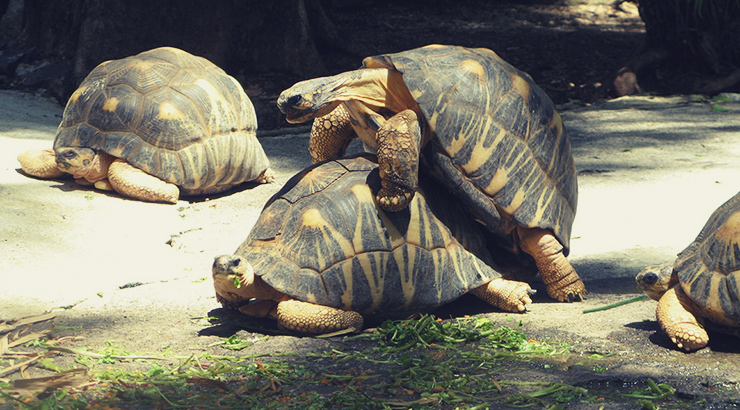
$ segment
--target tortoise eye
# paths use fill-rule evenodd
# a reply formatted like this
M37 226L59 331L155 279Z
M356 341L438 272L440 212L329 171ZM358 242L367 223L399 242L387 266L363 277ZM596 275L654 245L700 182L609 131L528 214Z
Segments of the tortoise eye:
M238 267L240 265L241 261L240 259L233 259L230 263L231 267Z
M653 272L649 272L643 276L642 281L648 285L651 285L655 284L658 280L658 275Z
M296 107L300 106L301 101L302 103L303 97L299 94L290 97L287 101L287 105L291 106L292 107Z
M65 151L60 155L65 159L73 159L78 155L73 151Z

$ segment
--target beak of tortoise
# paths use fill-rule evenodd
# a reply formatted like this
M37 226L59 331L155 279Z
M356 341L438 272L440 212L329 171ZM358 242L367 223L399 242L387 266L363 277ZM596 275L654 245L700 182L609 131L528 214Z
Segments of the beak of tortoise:
M318 117L321 117L331 112L341 101L337 99L345 79L339 75L332 77L325 77L302 81L283 91L277 101L278 108L286 115L286 120L290 123L302 123Z
M235 255L220 255L215 258L212 268L213 281L217 299L224 307L231 308L236 308L241 305L248 303L254 296L251 284L254 277L253 270L250 264L240 257Z

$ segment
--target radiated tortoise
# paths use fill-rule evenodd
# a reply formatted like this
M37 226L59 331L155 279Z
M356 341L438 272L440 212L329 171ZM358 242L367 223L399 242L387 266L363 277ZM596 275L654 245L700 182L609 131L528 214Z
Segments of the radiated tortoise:
M210 61L175 48L162 47L122 59L103 62L89 74L69 99L59 126L52 150L28 151L18 157L22 169L27 174L43 178L56 178L68 173L84 184L92 184L101 189L113 189L122 195L146 201L177 202L179 195L194 195L221 192L247 181L268 182L274 179L267 157L256 137L257 121L253 105L238 82Z
M695 240L679 254L675 262L653 266L646 268L637 275L636 280L639 288L652 298L658 300L657 319L662 329L678 347L688 351L700 349L706 346L709 340L705 327L740 336L740 192L732 198L715 210Z
M521 254L523 264L533 266L531 274L541 273L550 296L561 301L573 301L586 293L585 286L567 260L572 225L577 205L577 178L569 140L552 102L528 75L511 66L489 49L431 45L417 49L365 58L361 69L332 76L299 82L281 94L277 102L289 122L302 122L314 119L310 140L310 152L314 162L341 157L352 140L358 137L367 148L377 152L382 186L377 192L377 201L387 210L394 211L404 208L417 190L419 167L434 174L467 208L475 217L506 242L512 250Z
M252 230L233 255L222 255L215 258L212 270L217 299L226 307L238 307L241 312L251 316L276 318L281 327L302 333L315 334L339 331L360 331L365 314L385 317L430 310L470 292L506 311L521 312L530 301L531 288L526 283L504 279L491 267L482 227L470 219L456 202L447 199L442 187L422 181L418 193L404 211L388 213L376 206L372 191L381 184L374 156L363 155L317 164L294 176L266 205Z

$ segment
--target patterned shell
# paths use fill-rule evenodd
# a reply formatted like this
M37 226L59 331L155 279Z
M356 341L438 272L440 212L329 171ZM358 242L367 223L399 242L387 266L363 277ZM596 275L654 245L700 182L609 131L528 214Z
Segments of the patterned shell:
M674 274L676 274L683 289L702 311L703 316L719 324L736 327L740 326L740 192L714 211L694 242L679 254L674 266Z
M510 234L515 226L538 227L552 230L568 253L571 228L577 205L577 180L570 142L551 100L528 75L514 68L489 49L471 49L455 46L432 45L403 52L366 58L363 66L394 68L402 73L405 84L418 104L433 135L423 154L428 165L442 182L462 200L467 208L492 231L501 234Z
M451 301L472 289L501 276L466 248L487 258L481 227L470 219L462 216L464 212L432 185L424 185L406 210L395 213L385 213L376 206L372 193L381 185L375 158L367 154L315 165L293 177L266 205L248 237L237 250L254 268L254 272L274 288L297 299L322 305L352 310L365 314L432 308Z
M235 185L257 178L268 166L268 160L256 137L257 120L252 104L238 82L209 61L174 48L165 47L148 51L123 59L104 62L91 72L69 99L53 147L85 147L104 151L166 181L180 186L183 194L198 194L223 191Z

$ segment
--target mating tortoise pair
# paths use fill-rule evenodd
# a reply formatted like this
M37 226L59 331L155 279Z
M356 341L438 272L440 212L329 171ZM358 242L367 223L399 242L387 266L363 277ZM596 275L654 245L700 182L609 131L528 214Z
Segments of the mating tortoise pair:
M553 104L529 76L513 68L490 50L445 46L430 46L395 54L366 58L360 70L298 83L281 95L277 103L291 123L314 119L310 140L310 150L314 163L342 157L351 141L357 138L378 155L377 183L370 197L362 170L347 167L348 174L331 183L336 163L329 162L304 174L269 201L253 230L234 255L218 256L212 269L219 299L229 307L255 297L261 301L239 308L248 315L276 317L285 328L311 333L358 327L360 313L418 310L443 304L469 291L490 301L507 301L500 308L521 312L529 301L528 286L516 281L528 279L539 271L551 297L561 301L573 301L586 293L584 285L566 258L577 199L576 173L569 141ZM485 237L487 256L464 244L453 252L445 239L455 234L436 235L427 228L429 223L455 232L462 225L467 235ZM426 188L434 194L419 195L420 166L445 187ZM519 284L516 292L499 290L500 275ZM440 215L440 209L457 207L464 206L451 218ZM459 262L451 266L449 261L481 260L487 263ZM434 200L444 205L426 207ZM490 270L482 276L481 265Z
M71 173L79 183L107 190L112 189L125 196L147 201L176 203L180 195L196 195L221 192L247 181L269 182L274 179L268 160L256 137L257 119L251 102L237 81L208 60L171 47L162 47L119 60L107 61L96 67L84 80L68 101L52 150L27 151L17 157L24 172L40 178L57 178Z

